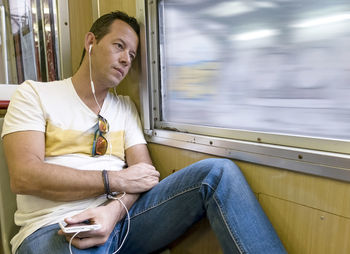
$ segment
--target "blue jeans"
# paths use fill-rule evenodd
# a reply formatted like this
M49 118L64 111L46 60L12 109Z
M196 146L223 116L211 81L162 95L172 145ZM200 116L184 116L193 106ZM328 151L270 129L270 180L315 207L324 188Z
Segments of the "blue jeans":
M286 253L275 231L260 206L240 170L232 161L225 159L206 159L189 166L165 178L151 190L141 195L139 199L131 208L129 212L131 217L130 231L122 248L118 253L133 254L151 253L164 247L180 236L197 221L206 216L221 245L223 253L251 253L255 254L264 253ZM68 244L64 237L57 234L59 227L55 224L40 229L25 239L19 248L17 253L34 253L39 254L44 253L56 254L69 253ZM84 250L80 250L72 247L74 254L92 253L97 254L113 253L121 243L127 231L127 220L125 219L117 224L108 240L104 245Z

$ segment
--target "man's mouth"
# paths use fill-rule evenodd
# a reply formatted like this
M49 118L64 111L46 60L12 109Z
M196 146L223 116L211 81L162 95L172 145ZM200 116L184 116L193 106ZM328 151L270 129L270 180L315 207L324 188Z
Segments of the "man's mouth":
M123 77L124 76L124 72L121 68L115 67L114 69L118 71L121 75Z

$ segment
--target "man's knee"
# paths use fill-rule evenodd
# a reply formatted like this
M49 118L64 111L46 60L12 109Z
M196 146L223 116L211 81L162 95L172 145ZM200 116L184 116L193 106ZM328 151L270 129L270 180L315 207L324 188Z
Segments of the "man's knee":
M235 179L237 180L243 177L243 175L241 171L237 165L231 160L230 159L218 158L210 158L202 161L205 165L206 163L208 170L209 168L208 175L215 178L218 180L222 178L223 177L231 179Z
M212 169L215 170L227 171L233 173L240 172L240 170L239 168L232 160L224 158L211 158L203 160L204 163L210 164Z

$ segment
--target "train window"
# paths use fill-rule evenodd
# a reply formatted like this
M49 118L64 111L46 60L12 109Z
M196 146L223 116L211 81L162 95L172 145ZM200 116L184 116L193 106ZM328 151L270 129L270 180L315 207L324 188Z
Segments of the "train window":
M39 1L29 0L0 0L0 84L19 84L28 79L40 81L51 81L71 76L71 55L70 48L68 0L43 0ZM3 92L4 87L0 85L0 92Z
M216 1L204 0L189 1L181 0L160 0L158 1L146 1L147 17L148 59L151 109L146 112L150 119L146 124L146 129L157 130L166 130L212 137L264 144L339 153L346 155L350 154L350 105L347 101L350 95L350 4L348 0L244 1L220 0Z

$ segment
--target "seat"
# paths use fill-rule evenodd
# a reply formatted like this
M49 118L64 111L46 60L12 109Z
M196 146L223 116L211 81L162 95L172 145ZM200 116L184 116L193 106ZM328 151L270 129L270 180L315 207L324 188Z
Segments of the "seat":
M18 232L19 228L14 223L14 213L16 210L16 195L11 191L10 187L10 183L8 170L5 158L2 144L2 140L0 138L0 221L1 241L1 245L0 253L7 254L11 254L11 250L10 241L13 236ZM2 129L3 121L4 119L0 117L0 132Z

